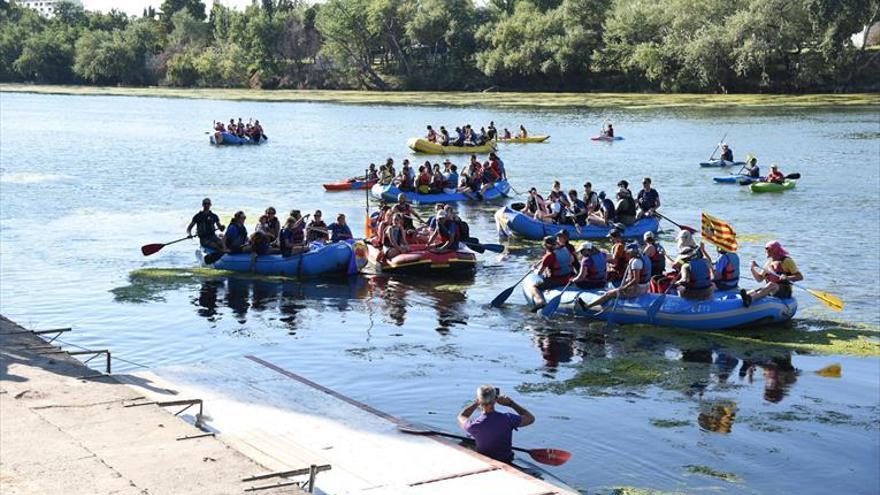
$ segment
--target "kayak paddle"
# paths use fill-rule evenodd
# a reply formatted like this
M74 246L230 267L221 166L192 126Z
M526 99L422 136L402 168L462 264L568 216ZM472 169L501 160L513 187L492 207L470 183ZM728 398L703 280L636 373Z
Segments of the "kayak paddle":
M729 131L725 132L724 136L722 138L716 146L709 158L708 161L712 161L713 157L714 159L714 155L718 150L719 148L726 138L727 134L728 136Z
M570 280L563 288L560 293L552 298L540 311L541 316L545 318L550 318L557 310L561 302L561 298L569 286L571 285L572 281Z
M168 245L174 244L195 237L192 235L187 235L189 236L166 243L157 243L144 245L141 247L141 251L144 256L149 256L159 251L163 248Z
M799 173L792 173L785 176L786 179L795 180L797 180L801 178L801 174Z
M668 221L680 229L688 231L692 233L698 233L698 230L688 226L680 224L672 220L664 215L658 212L654 212L657 216Z
M529 270L512 286L506 289L499 294L491 301L490 305L496 308L500 308L512 294L516 287L527 277L531 274L534 268L534 265L529 267Z
M530 455L532 459L540 463L555 466L561 465L568 461L572 455L570 452L558 449L547 448L533 449L527 449L511 446L512 450L526 453ZM412 425L398 425L398 430L404 433L419 435L433 435L456 439L471 443L474 443L473 439L465 436L452 434L435 430L425 427L420 427Z

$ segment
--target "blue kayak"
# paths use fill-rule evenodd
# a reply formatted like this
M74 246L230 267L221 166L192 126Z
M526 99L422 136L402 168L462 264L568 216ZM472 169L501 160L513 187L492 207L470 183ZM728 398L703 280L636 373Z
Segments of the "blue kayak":
M716 160L708 162L701 162L699 167L708 168L721 168L735 166L743 167L747 164L745 162L737 161L728 161L718 159L720 160Z
M226 254L212 265L214 269L265 275L296 277L313 277L323 275L344 275L356 273L366 264L367 252L365 244L361 241L341 242L323 245L319 243L312 243L310 250L302 254L286 257L276 254L261 255L256 257L255 263L251 263L251 254L247 253L239 254Z
M562 295L557 313L606 321L610 320L616 324L644 324L696 330L720 330L759 324L780 323L790 320L797 312L797 302L794 298L784 299L765 297L745 307L737 291L717 291L710 300L700 301L688 300L672 294L645 294L634 299L620 299L615 303L613 299L605 303L603 307L584 310L584 306L597 299L605 291L601 290L583 290L571 286ZM532 288L542 279L533 274L523 282L523 293L529 306L534 307ZM561 293L560 289L551 289L542 293L547 301ZM583 306L577 302L583 301Z
M568 232L570 239L580 240L585 239L597 239L606 237L613 227L589 225L576 228L572 225L557 224L542 222L509 207L499 208L495 215L496 225L498 229L499 235L506 237L514 234L527 239L539 240L549 235L553 235L564 230ZM629 239L642 239L643 235L648 231L656 233L659 228L659 221L656 217L642 218L623 230L622 237Z
M257 145L268 141L268 137L264 136L259 141L246 137L240 137L227 132L219 132L220 140L216 138L217 133L212 133L210 136L210 143L214 145L242 145L246 144Z
M760 182L766 179L763 177L754 178L747 175L741 174L732 174L727 176L713 177L713 180L717 183L727 184L731 184L748 185L754 182Z
M396 185L386 185L376 184L371 189L371 193L375 198L383 200L387 202L397 202L399 194L403 192L406 195L407 201L417 204L424 204L445 203L465 201L486 201L493 200L507 196L510 190L510 186L507 180L505 179L497 182L483 193L480 199L476 194L452 193L420 194L415 192L407 192L401 191Z

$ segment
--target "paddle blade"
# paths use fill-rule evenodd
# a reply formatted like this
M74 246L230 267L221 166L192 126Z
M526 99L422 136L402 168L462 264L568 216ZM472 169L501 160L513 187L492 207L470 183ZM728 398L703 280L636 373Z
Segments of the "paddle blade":
M218 251L207 254L204 258L204 263L207 265L212 265L218 261L225 253Z
M141 246L141 251L144 256L149 256L161 250L165 245L160 243L155 243L153 244L149 244Z
M792 173L785 176L786 179L795 180L802 178L800 173Z
M530 449L528 452L532 459L540 463L548 465L557 466L564 464L570 459L572 455L570 452L558 449L546 448L540 449Z
M496 253L503 253L505 249L503 245L497 244L482 244L482 246L485 250Z
M540 315L545 318L549 318L553 316L557 310L559 306L561 301L562 293L554 297L549 301L545 307L540 310Z
M508 298L510 297L517 286L515 285L506 289L493 299L491 303L490 303L492 307L498 308L502 307Z
M840 378L842 374L841 364L832 364L815 371L817 375L828 378Z
M839 312L844 309L844 304L842 300L835 296L826 292L822 292L809 289L804 289L818 299L827 307L834 311Z
M465 242L465 245L470 249L476 252L481 254L485 252L485 248L481 245L477 243Z

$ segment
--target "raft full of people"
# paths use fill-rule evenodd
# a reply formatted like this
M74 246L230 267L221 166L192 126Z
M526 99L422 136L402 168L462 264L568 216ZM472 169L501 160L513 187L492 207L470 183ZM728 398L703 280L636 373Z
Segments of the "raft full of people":
M507 196L511 190L503 162L497 154L490 152L487 160L480 162L475 155L471 155L469 163L459 172L458 166L447 158L442 164L426 161L415 171L408 159L404 159L399 173L395 170L394 161L391 157L378 169L378 183L372 187L371 193L375 198L390 202L397 201L400 194L405 194L408 201L417 204L431 204L464 201L476 201L493 200Z
M429 154L467 153L488 153L496 150L495 142L520 143L538 143L548 140L548 135L530 136L524 126L520 124L518 132L514 135L506 127L499 133L493 121L488 126L482 127L477 131L469 124L455 127L452 136L445 126L440 126L439 130L435 130L431 125L427 125L427 131L424 137L410 139L407 144L414 152Z
M227 126L221 121L215 121L213 125L213 131L210 137L210 143L214 145L227 145L260 144L265 142L269 139L265 134L259 120L255 120L251 119L245 124L240 116L237 122L231 118Z

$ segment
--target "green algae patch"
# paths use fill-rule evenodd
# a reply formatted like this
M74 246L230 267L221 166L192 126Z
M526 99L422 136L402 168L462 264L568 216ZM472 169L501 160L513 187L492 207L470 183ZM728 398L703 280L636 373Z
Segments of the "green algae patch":
M690 426L691 422L686 420L664 419L655 418L651 418L650 421L651 425L658 428L680 428Z
M846 94L815 94L801 95L779 94L689 94L637 93L566 93L524 92L448 92L325 90L277 90L149 87L114 87L55 85L0 84L0 91L48 94L126 96L282 102L319 102L379 105L412 105L457 107L477 105L506 108L520 108L524 107L569 109L573 107L610 107L640 109L673 108L779 108L880 106L880 95L872 93Z
M682 467L690 474L697 474L714 478L733 483L740 481L740 478L734 473L716 470L710 467L702 465L686 465Z
M214 280L232 277L249 280L282 281L292 279L276 276L268 276L227 271L204 267L196 267L192 268L146 268L134 270L128 276L129 284L109 290L117 302L141 304L145 303L165 301L163 293L202 283L209 280Z
M598 493L607 493L610 495L681 495L681 492L668 492L628 486L619 486L610 488L610 491L601 491Z

